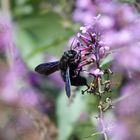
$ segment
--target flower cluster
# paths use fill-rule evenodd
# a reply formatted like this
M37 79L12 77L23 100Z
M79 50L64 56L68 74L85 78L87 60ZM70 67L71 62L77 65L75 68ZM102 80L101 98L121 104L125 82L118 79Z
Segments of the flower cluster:
M136 67L139 67L139 63L137 61L136 63L136 59L139 60L139 57L138 59L133 55L136 51L137 52L136 56L140 55L138 53L139 45L140 37L139 39L140 33L138 30L140 28L140 24L139 15L135 8L127 4L123 4L116 1L106 0L102 1L102 0L100 2L95 0L96 1L88 0L77 0L76 7L77 7L74 12L73 17L75 21L81 22L85 24L92 23L93 23L93 18L95 16L99 14L101 15L99 20L98 21L98 28L102 34L102 38L104 42L110 46L110 50L114 52L114 57L117 62L117 68L121 67L128 70L128 69L134 67L132 68L137 69ZM135 63L128 63L133 60L131 59L135 59ZM91 21L87 21L85 20L87 19L82 17L86 17ZM127 55L129 57L125 57L125 59L122 59L122 57ZM88 15L84 16L85 12ZM128 54L128 53L130 53L130 58ZM132 58L132 54L134 57L136 58ZM124 55L120 54L123 53ZM93 17L92 18L88 18L91 17ZM133 53L132 51L133 48Z
M74 43L74 49L81 53L81 61L78 67L81 73L84 72L86 73L94 79L89 86L83 93L85 92L92 93L99 95L106 92L110 91L110 82L109 77L110 73L111 73L109 69L103 69L100 64L101 64L101 61L106 58L107 54L108 54L109 48L101 39L101 34L97 31L96 24L92 25L91 25L80 27L80 31L77 35L77 38ZM103 75L104 76L107 75L108 79L107 78L104 82L102 79ZM103 86L99 86L100 83ZM88 65L88 69L87 67Z
M98 30L98 17L93 18L96 20L93 22L95 23L80 27L80 31L77 35L76 38L72 39L74 40L72 43L73 49L77 51L78 55L80 52L81 57L80 62L78 66L78 71L80 71L80 74L86 73L88 75L88 79L91 79L91 81L89 80L88 88L82 91L83 95L86 91L86 93L89 93L95 96L98 100L97 107L99 111L98 114L97 118L99 122L100 131L99 133L103 134L105 138L106 136L106 127L103 121L104 120L103 116L103 112L104 112L109 109L112 108L112 101L110 97L106 97L106 95L111 95L109 94L111 91L111 80L110 82L112 72L111 71L109 67L104 68L102 64L102 61L108 56L110 48L106 45L102 39L102 35L100 34L100 30Z
M116 129L112 134L112 135L116 136L116 133L118 133L117 139L127 140L128 139L140 139L140 137L137 133L139 125L140 125L138 120L139 116L139 112L140 108L138 104L140 99L139 94L140 90L139 88L140 70L139 65L140 67L140 34L139 30L140 26L139 14L137 10L133 6L126 3L122 3L118 1L104 0L96 1L98 0L76 0L76 6L75 10L73 14L73 20L86 24L93 23L93 17L99 14L101 15L98 21L98 28L102 35L102 39L106 44L110 46L110 51L114 53L112 53L113 58L112 63L113 72L121 75L122 79L122 84L121 81L116 81L121 83L118 91L118 95L121 95L120 99L114 101L116 106L115 111L117 115L118 113L117 120L118 123ZM120 133L119 130L125 129L125 133ZM116 79L113 79L114 81L119 78L117 76ZM133 124L137 124L136 126ZM131 133L131 135L127 135ZM117 88L119 87L114 87Z
M82 33L78 33L77 35L79 42L78 41L77 45L82 47L81 51L80 49L82 55L83 55L83 59L85 59L84 57L89 56L93 63L96 63L97 68L100 68L100 62L102 58L105 58L106 54L106 53L109 49L109 47L104 44L103 41L100 40L100 35L99 33L95 31L96 27L89 26L85 27L87 26L80 28L81 32Z

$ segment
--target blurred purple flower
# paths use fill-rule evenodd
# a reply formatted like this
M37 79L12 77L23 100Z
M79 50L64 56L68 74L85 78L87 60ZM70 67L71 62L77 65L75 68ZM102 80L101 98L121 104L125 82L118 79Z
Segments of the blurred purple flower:
M4 79L3 80L3 89L1 94L0 97L2 100L8 103L12 103L17 104L23 106L33 106L37 104L38 104L38 98L37 93L31 86L28 79L28 75L27 70L24 64L21 60L20 58L17 58L18 61L15 60L14 65L6 74Z
M138 44L133 44L133 46L130 46L128 49L127 47L123 49L117 51L115 56L115 61L113 66L114 70L120 71L127 72L127 74L129 74L135 72L140 72L140 48Z
M11 22L4 17L0 17L0 47L4 47L2 49L2 53L7 55L6 56L7 64L9 69L5 68L6 70L4 77L4 78L0 80L2 81L0 99L9 104L10 103L21 105L21 104L26 106L30 105L28 106L36 105L38 102L37 92L32 88L29 82L28 74L28 70L26 66L20 56L18 49L15 47L13 38L13 34L14 34L12 22Z
M93 0L77 0L76 6L75 10L73 14L73 19L77 22L82 23L86 25L90 23L93 24L93 17L94 17L100 14L101 15L98 21L97 27L102 35L102 41L109 46L111 51L116 52L113 55L115 61L111 61L114 69L113 73L116 70L123 73L123 77L127 79L121 86L121 90L119 91L123 100L119 101L115 106L116 118L117 121L113 130L112 131L113 140L139 140L140 138L139 131L140 127L139 120L140 116L139 111L140 111L140 107L139 103L140 99L139 93L140 93L139 83L140 75L140 32L139 33L140 25L139 14L134 8L134 7L128 4L117 1L107 0L99 0L101 1ZM87 38L80 36L87 44L89 42ZM92 57L96 63L97 58L105 58L105 54L103 57ZM105 47L99 50L101 54L104 53ZM100 72L96 69L93 69L93 73L97 71Z
M10 23L10 19L9 21L8 18L0 16L0 49L4 49L6 47L11 46L9 45L13 44L13 34L12 29L13 31L13 26L11 22Z
M129 138L131 134L130 133L128 129L126 124L120 120L118 121L116 121L113 126L110 130L107 130L107 132L112 139L115 140L120 140L118 139L123 140L127 140L127 138Z
M64 84L64 83L61 79L60 81L61 77L61 76L59 72L57 72L47 77L51 80L49 81L53 81L52 82L56 87L57 88L61 90L62 88L63 90Z
M122 101L118 102L119 103L115 106L117 107L116 110L118 114L119 115L123 115L138 114L136 113L140 111L140 103L139 105L140 99L140 93L139 80L140 76L139 78L137 77L138 78L137 81L133 81L128 83L122 88L121 93L122 97L124 97L124 99Z
M120 139L125 140L131 139L136 140L140 139L140 133L139 135L140 125L140 120L139 122L140 114L140 103L139 105L140 99L140 90L139 85L140 77L137 77L137 79L134 79L128 82L122 87L121 91L121 95L120 100L117 101L115 105L115 110L117 118L118 124L116 124L115 129L113 131L113 135L116 136L116 135L119 136ZM118 133L118 130L122 130L122 129L124 130L120 133ZM124 128L125 125L125 130Z
M18 104L24 107L28 106L26 107L38 105L39 101L39 95L31 88L27 88L25 89L26 90L22 89L21 94L18 101L20 103Z
M99 14L101 15L100 19L98 22L99 30L100 28L103 38L103 39L107 45L108 44L111 48L125 47L124 46L130 47L128 46L136 42L140 41L139 35L140 37L140 32L137 30L140 28L140 24L139 15L134 8L135 7L132 7L128 4L123 4L116 1L106 0L97 1L87 0L88 1L82 0L77 0L76 4L76 8L73 14L73 19L78 22L80 22L86 24L92 24L93 22L93 17L97 16Z

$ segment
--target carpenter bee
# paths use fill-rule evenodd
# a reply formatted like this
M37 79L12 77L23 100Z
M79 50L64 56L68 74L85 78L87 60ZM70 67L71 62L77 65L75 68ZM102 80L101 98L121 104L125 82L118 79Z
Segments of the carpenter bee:
M71 90L70 88L71 84L73 86L82 86L86 85L87 87L87 81L85 77L80 76L80 71L81 70L77 71L79 63L81 62L81 55L80 51L79 53L74 50L69 50L65 52L64 53L60 59L59 61L50 62L46 63L43 63L39 65L35 68L35 71L41 74L45 75L49 75L59 70L60 70L61 74L61 76L64 82L65 82L65 86L66 94L69 98L71 94Z

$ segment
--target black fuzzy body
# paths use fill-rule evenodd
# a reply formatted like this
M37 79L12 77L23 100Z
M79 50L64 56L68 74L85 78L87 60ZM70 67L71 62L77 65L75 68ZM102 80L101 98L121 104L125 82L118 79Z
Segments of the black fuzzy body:
M67 96L70 97L71 92L70 88L71 84L73 86L82 86L86 85L87 87L87 82L86 78L85 78L81 76L80 75L81 70L78 70L78 67L81 61L81 54L76 52L75 50L71 50L64 52L64 53L59 61L56 61L47 63L43 63L39 65L35 68L35 71L41 74L45 75L49 75L59 70L60 70L61 74L61 76L63 80L65 83L65 88Z
M67 68L69 67L70 78L71 84L71 85L76 86L80 86L87 85L87 81L84 77L80 76L80 73L76 70L78 70L78 66L81 60L81 56L75 51L74 50L70 50L66 52L64 52L64 53L60 60L59 65L59 66L61 73L62 78L64 81L65 83L65 77Z

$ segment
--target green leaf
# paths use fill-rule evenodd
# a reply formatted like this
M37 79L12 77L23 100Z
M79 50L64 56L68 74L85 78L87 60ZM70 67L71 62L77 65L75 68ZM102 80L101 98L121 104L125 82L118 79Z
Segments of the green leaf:
M73 30L69 28L65 29L62 23L63 22L63 18L56 13L52 12L48 12L48 13L41 15L35 15L24 18L21 19L17 21L19 30L17 30L17 34L16 39L17 37L17 43L21 51L23 57L30 68L32 69L38 64L41 62L43 62L43 57L44 53L48 53L53 55L57 55L57 56L63 53L63 49L69 37L73 34Z
M32 37L36 42L37 43L36 47L44 46L45 43L52 42L57 39L57 40L60 39L64 38L65 36L69 36L73 33L71 29L68 29L64 28L63 23L62 25L63 19L63 18L57 14L53 12L48 12L48 13L41 15L37 15L26 18L19 21L20 26L26 30Z
M105 58L103 59L100 65L102 67L108 67L108 66L113 59L113 55L111 54L110 54Z
M85 96L81 96L80 91L77 93L76 91L76 96L73 101L69 104L69 100L70 101L67 97L65 93L62 93L58 99L57 104L57 114L58 122L59 132L59 136L58 140L68 140L68 139L72 132L75 126L76 121L79 119L80 114L84 111L85 111L86 107L86 100Z
M64 48L66 45L68 41L69 37L65 36L64 38L60 39L59 38L55 40L49 42L48 40L44 45L45 46L41 46L33 49L29 55L27 56L29 59L33 57L39 53L43 53L41 52L45 53L46 52L47 53L48 52L52 55L59 56L63 54Z
M43 55L41 54L36 55L33 59L28 59L27 57L31 52L33 48L34 50L35 42L29 34L24 30L20 28L17 28L16 36L15 39L16 45L19 49L21 54L21 56L24 60L29 68L33 70L35 67L37 65L41 62L43 61Z
M129 3L133 4L136 3L136 0L120 0L120 2Z

